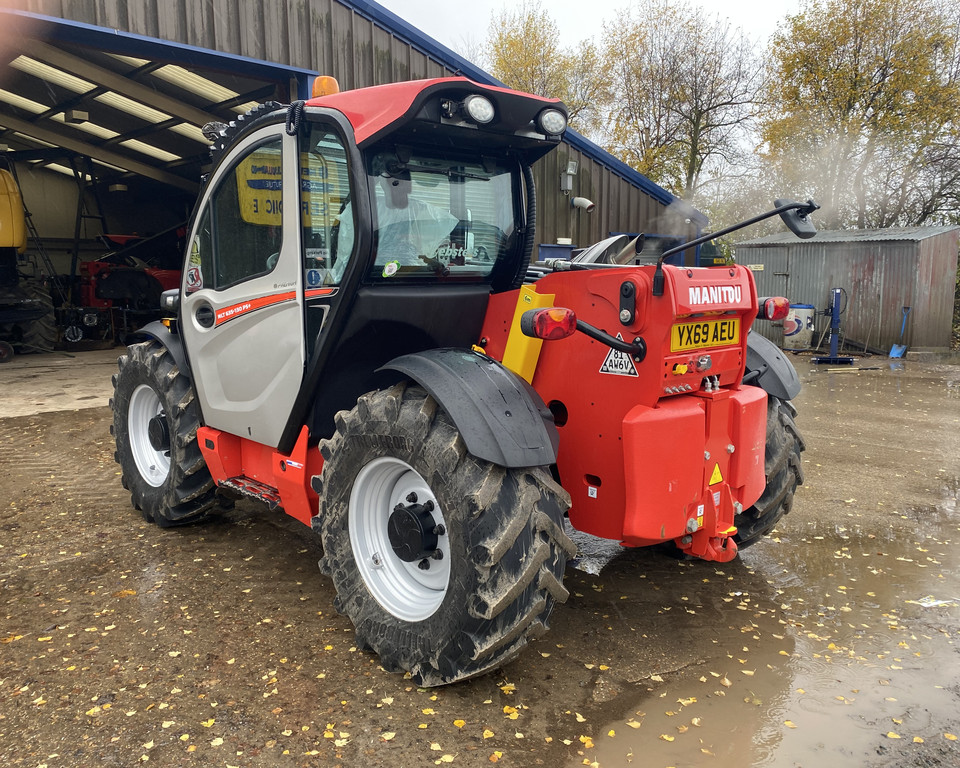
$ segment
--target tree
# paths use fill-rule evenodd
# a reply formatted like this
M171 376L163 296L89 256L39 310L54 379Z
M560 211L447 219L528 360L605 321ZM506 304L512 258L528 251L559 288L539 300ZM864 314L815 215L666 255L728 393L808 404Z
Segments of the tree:
M596 48L590 40L584 41L573 49L559 46L559 29L549 13L541 8L540 0L525 0L513 9L505 8L491 18L487 45L491 73L509 87L533 94L561 99L567 107L571 125L587 134L595 127L598 104L602 98L603 88Z
M770 55L769 108L762 122L766 159L788 186L804 185L824 208L817 216L828 226L882 227L948 220L956 215L960 183L960 67L956 10L942 0L807 0L798 14L790 17L773 40Z
M709 18L699 6L665 0L641 0L635 6L621 12L613 23L604 25L603 62L610 81L606 116L608 129L605 144L613 154L684 199L692 201L708 177L720 175L741 157L746 148L744 135L755 111L763 80L752 42L726 21Z

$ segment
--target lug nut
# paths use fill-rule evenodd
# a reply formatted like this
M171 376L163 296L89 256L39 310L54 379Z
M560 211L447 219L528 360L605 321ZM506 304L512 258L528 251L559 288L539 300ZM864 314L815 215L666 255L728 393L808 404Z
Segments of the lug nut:
M438 524L433 528L433 533L436 535L441 536L446 534L446 529L442 524Z
M422 559L418 564L418 569L425 571L430 569L430 563L428 559Z
M417 494L415 492L411 492L406 498L407 502L412 504L417 502L418 498Z
M439 561L443 559L443 553L440 549L436 549L431 555L431 559Z

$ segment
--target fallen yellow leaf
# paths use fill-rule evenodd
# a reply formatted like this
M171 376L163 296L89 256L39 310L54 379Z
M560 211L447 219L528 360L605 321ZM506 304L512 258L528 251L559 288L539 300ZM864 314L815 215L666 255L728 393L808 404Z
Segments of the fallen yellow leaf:
M463 728L466 724L464 720L460 719L458 719L452 722L458 728Z
M395 732L386 732L381 734L380 739L383 741L389 741L395 738L396 734Z
M894 739L898 739L902 738L896 733L891 731L886 734L887 738Z
M784 720L784 725L788 727L789 728L795 729L797 726L790 720L786 720L785 722Z
M944 737L949 740L954 741L956 741L958 737L955 735L951 733L944 733Z
M669 742L673 742L675 739L675 737L671 735L667 734L660 734L659 738L662 740Z
M495 734L494 732L489 729L485 729L482 735L484 739L490 738L494 736Z

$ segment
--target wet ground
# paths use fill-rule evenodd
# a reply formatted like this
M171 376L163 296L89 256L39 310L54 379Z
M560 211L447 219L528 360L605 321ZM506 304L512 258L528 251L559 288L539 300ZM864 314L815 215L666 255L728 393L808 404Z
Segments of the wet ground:
M320 551L308 528L245 502L210 525L170 531L143 523L119 485L106 409L112 353L73 357L35 356L0 367L0 761L13 766L161 765L246 766L600 765L605 766L960 766L960 490L960 365L908 363L892 370L886 360L864 364L881 370L829 372L796 359L805 384L798 422L807 440L806 480L793 511L773 535L728 565L676 561L649 549L635 552L568 572L569 601L554 612L551 632L497 674L447 688L424 690L380 669L375 658L355 648L350 623L334 612L332 585L315 567Z

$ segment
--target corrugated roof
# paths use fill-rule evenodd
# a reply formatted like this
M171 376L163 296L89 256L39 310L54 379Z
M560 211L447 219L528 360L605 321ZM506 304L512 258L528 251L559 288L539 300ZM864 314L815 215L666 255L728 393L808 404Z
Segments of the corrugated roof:
M738 243L735 247L793 244L812 242L853 242L876 241L918 241L943 234L960 228L954 225L942 226L893 227L881 229L847 230L831 230L819 231L812 241L800 240L790 232L783 232Z

